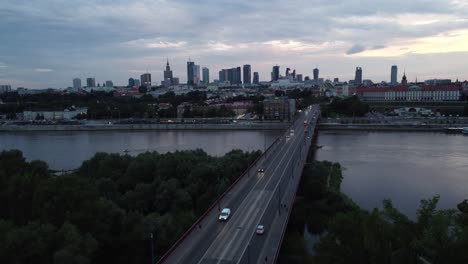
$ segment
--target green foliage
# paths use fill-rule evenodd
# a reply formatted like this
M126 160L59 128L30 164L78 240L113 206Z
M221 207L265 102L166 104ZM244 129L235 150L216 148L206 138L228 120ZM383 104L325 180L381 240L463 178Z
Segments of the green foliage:
M362 102L357 96L354 96L343 99L337 97L333 98L329 104L322 105L321 109L322 111L322 116L327 117L338 115L342 115L350 117L357 117L364 116L369 110L369 104Z
M468 263L468 256L466 252L468 245L468 199L458 205L458 210L437 210L438 196L421 201L416 220L411 220L395 208L390 200L383 200L383 210L375 209L369 212L361 209L339 191L342 179L342 169L339 164L326 161L312 161L304 169L298 194L303 198L294 206L280 257L280 263L422 263L421 259L433 263ZM303 234L305 225L310 232L323 234L319 243L315 244L315 254L311 259L305 249Z
M159 254L169 248L175 241L246 168L260 153L234 150L221 157L210 157L203 150L184 151L162 154L155 152L147 152L134 157L125 155L98 153L89 160L85 161L75 173L59 176L50 175L47 165L40 161L26 162L21 152L12 150L0 153L0 237L0 263L144 263L150 258L149 243L149 233L155 233L155 241Z

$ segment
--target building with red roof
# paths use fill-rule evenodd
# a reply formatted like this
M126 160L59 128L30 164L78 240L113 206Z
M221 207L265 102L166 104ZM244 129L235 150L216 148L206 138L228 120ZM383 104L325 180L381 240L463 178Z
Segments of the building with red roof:
M413 102L418 101L429 102L452 101L459 101L462 94L462 86L456 82L455 84L441 85L401 85L397 86L371 87L362 87L356 88L356 93L363 101L377 101L381 102L392 101L406 101Z

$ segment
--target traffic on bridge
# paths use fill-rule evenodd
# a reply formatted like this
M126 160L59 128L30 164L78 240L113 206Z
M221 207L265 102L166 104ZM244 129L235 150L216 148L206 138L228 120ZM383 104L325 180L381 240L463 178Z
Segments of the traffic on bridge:
M193 263L197 264L234 263L275 263L278 255L290 212L292 207L302 171L320 113L319 105L313 105L301 111L296 119L281 137L276 140L249 168L208 210L175 244L166 254L162 256L158 263Z

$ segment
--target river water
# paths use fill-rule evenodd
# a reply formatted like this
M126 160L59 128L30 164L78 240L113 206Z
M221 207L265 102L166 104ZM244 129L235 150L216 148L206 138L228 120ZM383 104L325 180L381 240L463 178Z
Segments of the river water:
M250 131L238 130L228 131L168 130L163 131L82 131L46 132L0 133L0 150L17 149L23 151L23 155L29 160L39 159L47 162L50 168L57 170L68 170L78 168L83 161L92 157L96 152L125 153L133 155L148 151L157 151L161 153L200 148L204 150L210 155L221 156L233 149L241 149L246 151L263 150L265 146L269 146L282 132L280 130Z
M408 216L414 218L421 199L431 198L435 195L440 195L439 208L444 209L455 208L458 203L468 198L468 136L457 134L406 132L382 132L342 131L338 132L330 131L321 131L318 135L318 145L324 146L316 151L316 159L339 162L345 167L342 191L363 208L370 209L377 207L381 208L382 200L387 198L391 199L395 207Z
M455 208L456 204L468 198L468 136L438 133L396 132L378 132L320 131L318 135L318 145L324 146L316 152L316 159L339 162L345 167L342 191L363 208L370 209L380 206L383 199L390 198L396 207L408 216L413 217L421 199L440 195L440 208ZM52 169L65 170L77 168L85 160L90 158L97 152L123 153L127 150L129 154L137 154L146 151L154 151L163 152L201 148L211 155L220 156L233 149L252 150L263 150L265 145L264 134L267 146L283 132L277 131L246 131L179 131L100 131L0 133L0 150L11 149L21 149L28 160L39 159L46 161Z

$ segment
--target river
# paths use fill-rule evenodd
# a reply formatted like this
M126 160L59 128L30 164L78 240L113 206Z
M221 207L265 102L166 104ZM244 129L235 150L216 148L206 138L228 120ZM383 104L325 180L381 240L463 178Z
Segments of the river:
M246 151L263 150L265 146L270 144L283 132L279 130L251 131L237 130L227 131L217 131L209 130L205 131L193 130L165 130L161 131L93 131L41 132L0 133L0 150L19 149L28 160L40 159L46 161L53 170L68 170L78 168L83 161L92 157L96 152L125 153L135 155L147 151L170 152L178 150L186 150L200 148L204 150L210 155L221 156L233 149L241 149Z
M339 162L345 167L342 191L364 208L369 209L380 206L383 199L390 198L396 207L408 216L413 217L421 199L440 194L440 208L453 208L464 199L468 199L468 136L438 133L400 132L380 132L320 131L318 135L318 145L324 146L316 152L316 159ZM65 170L77 168L85 160L90 158L97 152L128 153L133 155L147 151L163 152L201 148L211 155L220 156L235 148L246 150L263 150L265 144L263 131L178 131L114 131L42 132L0 133L0 150L11 149L21 149L28 160L39 159L46 161L52 169ZM265 131L267 145L275 140L282 132L281 131Z
M391 199L395 207L408 216L414 218L421 199L430 198L436 195L440 195L439 208L456 208L456 205L468 197L468 136L457 134L406 132L382 132L342 131L338 132L330 131L321 131L318 135L318 145L324 146L316 152L316 160L328 160L341 163L345 167L343 181L341 190L364 209L381 208L382 200L387 198Z

